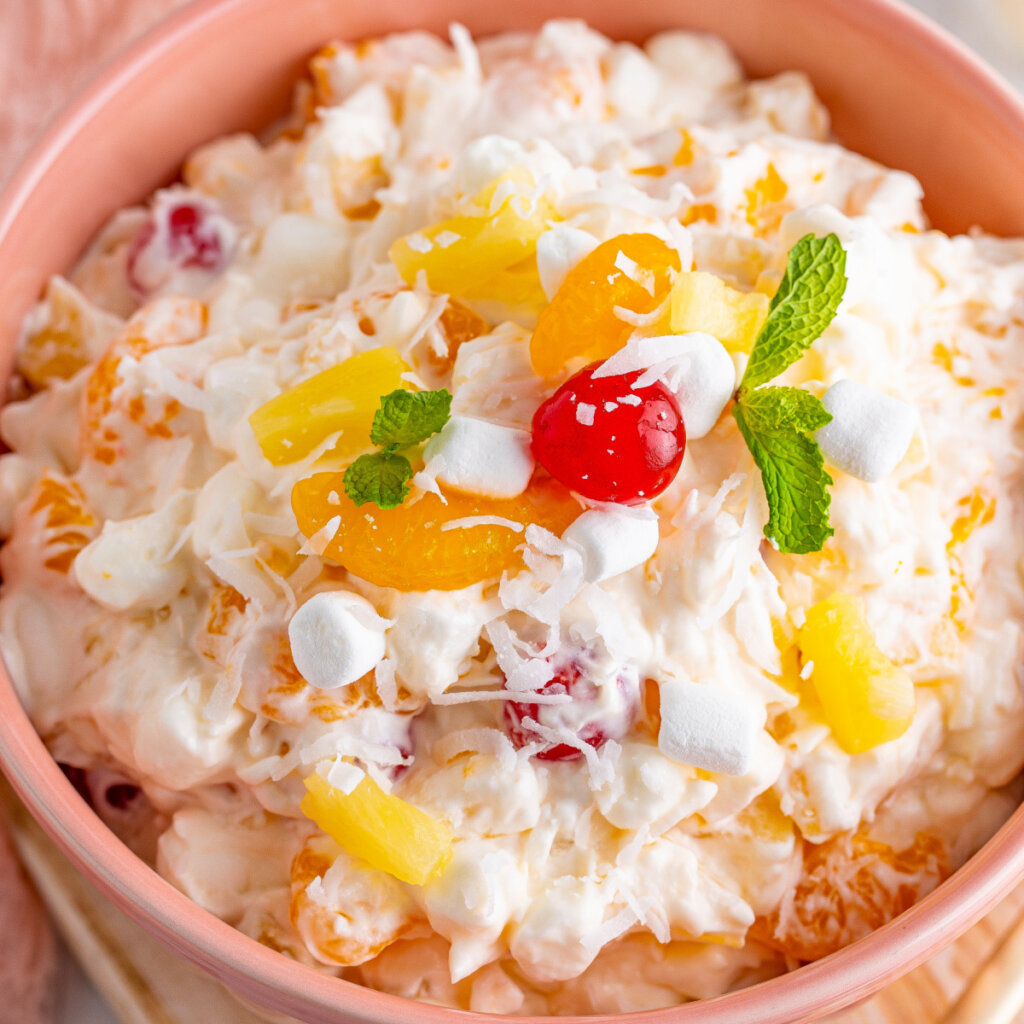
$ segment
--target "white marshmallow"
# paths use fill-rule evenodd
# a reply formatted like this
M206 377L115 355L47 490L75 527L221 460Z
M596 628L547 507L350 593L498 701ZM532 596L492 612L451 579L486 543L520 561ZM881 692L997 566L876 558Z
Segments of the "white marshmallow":
M688 441L704 437L715 425L736 388L736 366L731 355L715 337L702 332L690 332L685 334L648 337L633 337L626 345L611 356L594 373L595 379L642 370L646 372L632 384L633 388L646 386L654 380L661 380L673 391L679 403Z
M534 461L530 448L530 434L526 431L465 416L452 416L442 430L426 445L425 456L428 461L440 456L444 461L435 478L456 490L498 498L514 497L526 490L534 469Z
M717 422L736 389L736 369L732 357L722 344L711 335L696 332L685 335L682 339L686 346L679 355L687 363L677 379L669 378L682 413L687 440L695 440L706 436Z
M539 236L536 243L536 255L538 272L543 290L550 301L570 271L599 244L597 239L588 232L562 224L559 224Z
M750 768L759 726L754 710L737 695L710 685L704 685L682 680L672 680L660 683L661 725L658 740L660 751L672 760L708 771L733 776L745 774Z
M563 539L578 546L584 554L585 577L588 582L598 582L618 575L646 562L655 552L659 539L658 516L650 509L621 510L611 507L584 511L563 533Z
M355 682L375 667L385 655L385 629L390 623L378 615L371 604L359 595L343 591L326 591L313 596L296 611L289 624L289 639L295 665L304 679L314 687L325 689L339 688Z
M816 437L827 464L868 482L879 481L891 473L906 453L918 422L916 411L913 406L852 380L840 380L829 388L822 400L826 410L834 416L831 422L816 432Z

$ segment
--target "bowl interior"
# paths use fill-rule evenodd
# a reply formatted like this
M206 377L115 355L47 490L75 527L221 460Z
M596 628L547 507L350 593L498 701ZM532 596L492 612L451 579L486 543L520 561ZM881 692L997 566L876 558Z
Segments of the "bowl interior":
M526 0L518 4L484 4L470 0L204 0L178 15L108 68L54 125L13 179L0 204L0 374L8 375L21 320L50 274L67 269L109 215L173 178L183 157L198 144L229 132L263 128L284 111L305 58L331 37L359 38L410 27L444 32L451 21L461 21L477 34L536 26L552 16L580 16L611 37L640 41L660 29L684 27L715 32L732 45L752 76L796 68L807 72L833 115L835 132L844 145L919 176L927 192L929 213L937 227L954 233L976 224L1000 235L1024 234L1024 111L1008 90L941 34L886 0L735 0L723 4L696 0ZM320 1024L354 1021L437 1022L478 1018L390 997L315 974L252 942L191 904L135 858L87 811L47 754L5 676L0 682L0 761L32 811L85 872L163 940L261 1005ZM810 1020L856 1000L930 955L983 914L1024 872L1024 818L1019 811L995 839L945 886L891 925L820 963L752 989L702 1003L645 1015L651 1021L769 1024Z

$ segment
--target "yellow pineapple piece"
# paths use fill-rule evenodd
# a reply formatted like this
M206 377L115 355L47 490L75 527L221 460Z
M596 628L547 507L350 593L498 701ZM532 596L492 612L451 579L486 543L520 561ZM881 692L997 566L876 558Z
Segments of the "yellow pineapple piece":
M897 738L908 729L913 719L915 704L913 681L906 671L893 663L878 647L866 618L863 600L838 591L809 609L798 640L804 664L813 663L811 681L821 703L825 718L841 748L849 754L860 753Z
M342 459L351 459L369 447L369 431L382 396L399 389L411 390L412 386L401 378L410 369L394 347L384 346L356 355L284 391L256 410L248 419L264 455L274 465L293 463L307 456L332 433L344 431L332 453Z
M411 804L384 791L367 776L348 794L332 786L320 774L313 774L304 781L308 792L301 802L301 811L352 856L360 858L374 867L408 883L421 885L442 871L452 856L453 836L449 827Z
M682 273L677 276L671 293L670 324L673 333L697 331L707 333L718 339L728 350L736 352L750 352L767 316L770 299L759 292L745 293L731 287L713 274L696 271Z
M429 287L435 292L458 296L477 293L485 286L492 295L500 298L500 274L534 255L536 239L559 217L545 196L536 196L532 178L520 169L513 169L482 190L472 201L470 213L440 222L397 240L388 254L404 280L411 286L424 271Z

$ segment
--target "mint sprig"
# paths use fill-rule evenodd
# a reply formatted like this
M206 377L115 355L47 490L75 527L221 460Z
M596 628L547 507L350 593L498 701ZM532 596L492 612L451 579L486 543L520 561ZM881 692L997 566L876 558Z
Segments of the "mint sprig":
M769 518L764 535L784 553L818 552L834 531L829 522L830 495L827 489L832 481L813 433L832 420L819 399L804 390L790 387L762 387L796 361L832 322L846 289L846 254L835 234L820 239L808 234L793 246L789 254L786 272L769 308L769 314L755 342L731 412L760 471L769 505Z
M372 501L382 509L392 509L402 504L410 491L408 482L414 472L407 456L398 454L400 450L420 444L442 429L449 418L452 396L445 388L434 391L412 392L398 389L382 397L371 427L370 439L381 451L361 455L346 470L344 476L345 491L357 507Z

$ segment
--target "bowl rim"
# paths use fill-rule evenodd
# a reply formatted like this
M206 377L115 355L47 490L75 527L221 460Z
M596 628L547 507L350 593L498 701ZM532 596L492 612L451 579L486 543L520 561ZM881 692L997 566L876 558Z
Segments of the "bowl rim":
M406 1024L484 1023L494 1017L410 1000L326 975L290 959L237 931L186 897L123 845L94 813L89 813L30 723L6 669L0 666L0 765L31 813L80 871L167 946L273 1010L299 1016L314 1013L316 1020L400 1021ZM982 917L1024 876L1024 804L969 862L931 894L888 924L830 956L783 975L722 996L639 1014L562 1017L566 1024L641 1019L647 1024L774 1024L815 1019L865 997L933 955ZM95 112L133 80L156 55L173 50L208 27L264 0L196 0L162 19L127 48L107 59L55 117L17 165L0 194L0 248L30 194L68 141L87 127ZM897 0L817 0L833 16L852 25L874 20L876 33L898 33L913 48L913 58L925 57L957 67L976 93L1024 138L1024 101L1001 76L947 32ZM507 1016L508 1024L539 1024L554 1018Z

